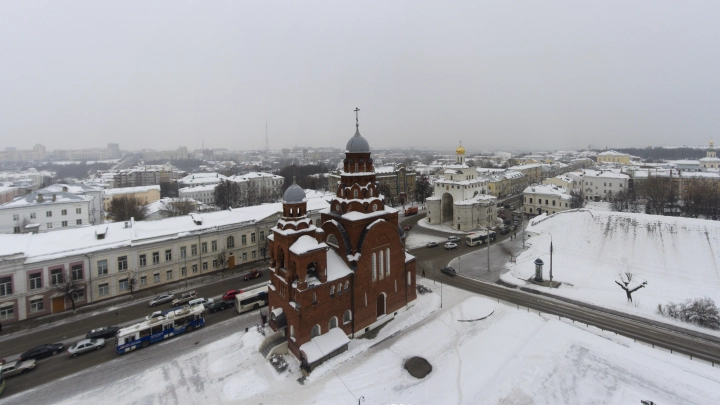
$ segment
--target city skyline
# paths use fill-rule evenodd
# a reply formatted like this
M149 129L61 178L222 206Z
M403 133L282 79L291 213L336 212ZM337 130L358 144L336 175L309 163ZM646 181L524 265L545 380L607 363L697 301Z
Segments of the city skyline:
M174 146L260 150L265 148L265 123L267 119L271 149L307 144L340 146L354 131L354 108L360 107L360 131L380 149L413 146L418 149L447 149L462 139L467 148L480 150L547 149L581 149L590 145L616 147L703 145L720 131L716 108L720 101L718 28L713 19L720 5L659 2L584 4L479 4L464 2L441 6L431 2L342 4L328 3L237 4L217 5L167 2L108 4L78 1L75 8L53 2L5 3L0 6L0 49L3 53L0 108L4 111L0 126L5 145L28 150L37 142L53 149L80 149L117 141L128 148L164 150Z

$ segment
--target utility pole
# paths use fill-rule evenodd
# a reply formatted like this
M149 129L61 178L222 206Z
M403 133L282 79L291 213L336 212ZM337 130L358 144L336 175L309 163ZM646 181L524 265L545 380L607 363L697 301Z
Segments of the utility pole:
M490 238L490 231L488 228L487 243L488 241L487 252L487 271L490 272Z
M550 255L550 268L549 272L550 284L550 288L552 288L552 277L553 279L552 272L552 263L553 251L552 234L551 236Z

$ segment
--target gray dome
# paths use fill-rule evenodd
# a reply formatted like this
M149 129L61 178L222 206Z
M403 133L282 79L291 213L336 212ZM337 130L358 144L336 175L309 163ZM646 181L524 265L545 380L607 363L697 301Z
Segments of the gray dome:
M354 153L361 152L369 153L370 149L369 145L366 139L361 136L358 129L356 129L356 133L348 142L346 146L346 152Z
M299 186L295 182L284 192L283 199L283 203L299 203L303 202L306 196L305 191Z

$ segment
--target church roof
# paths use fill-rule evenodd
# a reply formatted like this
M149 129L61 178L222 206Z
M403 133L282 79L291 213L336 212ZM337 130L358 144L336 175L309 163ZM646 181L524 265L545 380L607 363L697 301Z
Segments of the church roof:
M299 203L304 201L306 197L305 191L299 186L294 182L285 192L283 196L283 203Z
M361 136L357 128L355 135L347 142L346 147L346 153L355 153L362 152L369 153L370 149L369 144L365 138Z

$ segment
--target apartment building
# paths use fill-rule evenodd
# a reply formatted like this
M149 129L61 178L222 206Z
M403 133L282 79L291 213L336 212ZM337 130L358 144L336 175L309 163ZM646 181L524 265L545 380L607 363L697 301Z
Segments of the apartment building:
M152 186L133 187L123 188L113 188L104 190L103 202L104 206L104 211L107 212L110 206L111 201L116 197L126 196L140 199L145 206L160 199L160 185L154 185Z
M79 195L63 191L55 192L35 191L13 201L0 206L0 233L46 232L87 225L91 224L91 215L94 197L86 195Z
M571 202L572 198L568 193L567 189L551 184L546 184L527 187L523 192L523 212L527 215L553 214L559 212L571 209Z

